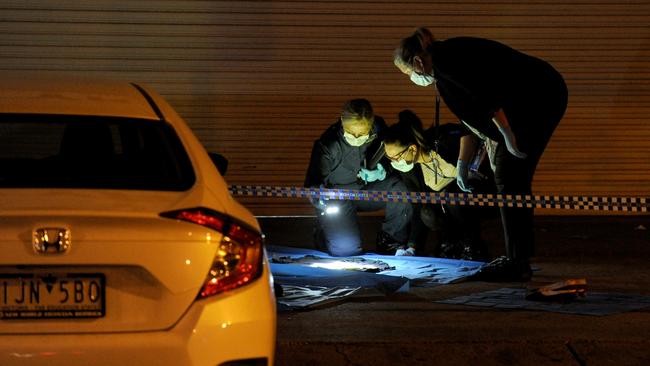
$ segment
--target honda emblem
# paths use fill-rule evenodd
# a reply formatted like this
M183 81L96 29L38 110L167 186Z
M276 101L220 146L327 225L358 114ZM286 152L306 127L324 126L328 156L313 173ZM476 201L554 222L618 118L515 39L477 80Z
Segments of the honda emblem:
M71 245L71 234L69 229L63 228L41 228L33 230L33 247L36 253L43 254L61 254L67 252Z

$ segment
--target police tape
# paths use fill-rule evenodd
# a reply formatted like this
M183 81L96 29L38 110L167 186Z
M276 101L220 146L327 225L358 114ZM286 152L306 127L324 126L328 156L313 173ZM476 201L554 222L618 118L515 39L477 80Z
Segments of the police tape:
M381 191L339 189L243 185L231 185L230 190L232 195L263 197L323 199L330 200L350 200L380 202L399 202L406 203L466 205L472 206L534 208L574 210L585 210L619 212L637 212L642 213L649 212L650 198L644 197L631 197L556 195L522 195L479 193L417 192Z

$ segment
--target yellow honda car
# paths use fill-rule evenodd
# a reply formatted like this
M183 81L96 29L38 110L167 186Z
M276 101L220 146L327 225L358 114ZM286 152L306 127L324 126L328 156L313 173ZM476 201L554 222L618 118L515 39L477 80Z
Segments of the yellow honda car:
M218 155L209 155L186 124L156 92L140 84L99 80L0 74L0 289L0 365L272 365L275 345L276 315L272 279L263 246L260 228L254 216L230 196L228 186L217 169Z

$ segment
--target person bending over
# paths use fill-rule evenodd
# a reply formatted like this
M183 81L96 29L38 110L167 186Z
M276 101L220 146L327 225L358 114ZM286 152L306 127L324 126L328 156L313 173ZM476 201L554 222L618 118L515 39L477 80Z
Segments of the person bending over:
M503 194L530 195L533 177L539 160L556 127L565 113L568 100L568 91L563 77L548 63L538 58L525 54L497 41L471 37L459 37L442 40L436 40L427 28L419 28L411 35L403 39L393 54L395 66L415 84L424 87L433 86L446 105L472 134L474 142L483 139L487 144L497 192ZM481 268L476 278L491 281L530 281L532 273L529 261L534 252L533 207L500 207L504 234L506 255ZM462 144L457 162L457 183L463 191L469 192L473 189L467 181L468 161L476 144L470 142Z

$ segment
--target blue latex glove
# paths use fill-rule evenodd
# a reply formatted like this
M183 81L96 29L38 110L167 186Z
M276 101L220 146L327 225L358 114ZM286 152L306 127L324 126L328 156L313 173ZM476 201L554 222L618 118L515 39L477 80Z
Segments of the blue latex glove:
M468 192L468 193L472 192L473 188L469 183L468 175L469 173L469 168L468 163L462 160L458 160L456 168L457 170L456 182L460 189L464 192Z
M518 149L516 141L515 136L510 127L500 128L498 129L504 138L507 150L513 155L518 158L524 159L528 156Z
M375 169L371 170L365 169L366 168L361 168L357 176L365 182L372 182L385 179L386 175L386 171L380 163L378 163Z

